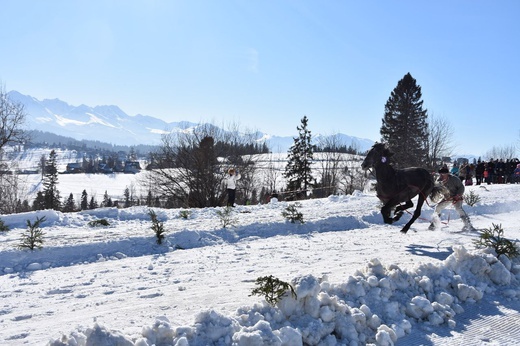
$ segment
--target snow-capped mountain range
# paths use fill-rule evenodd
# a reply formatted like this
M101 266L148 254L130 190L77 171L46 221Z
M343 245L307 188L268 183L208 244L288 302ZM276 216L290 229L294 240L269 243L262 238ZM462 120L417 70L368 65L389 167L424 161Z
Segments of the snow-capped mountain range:
M157 145L161 144L161 135L170 132L185 131L200 125L189 121L169 122L150 116L140 114L133 116L127 114L116 105L91 107L86 105L74 106L58 99L49 99L39 100L31 96L24 95L16 91L9 91L8 96L11 101L23 104L26 115L26 128L54 133L59 135L71 137L78 140L89 139L114 144L131 146L140 144ZM258 132L259 141L265 141L272 152L286 152L294 142L293 137L289 136L284 137ZM342 134L336 134L338 140L342 145L351 146L361 151L368 150L375 141ZM313 141L317 142L324 137L315 133Z

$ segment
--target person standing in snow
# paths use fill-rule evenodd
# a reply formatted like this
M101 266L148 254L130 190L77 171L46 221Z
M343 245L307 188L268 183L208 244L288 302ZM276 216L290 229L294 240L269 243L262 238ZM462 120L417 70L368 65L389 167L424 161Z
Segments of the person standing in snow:
M476 185L481 185L481 184L483 180L485 168L485 163L479 160L476 167L475 172L476 181Z
M236 189L236 181L240 179L242 177L241 176L238 171L235 171L235 169L231 168L228 171L228 176L224 179L225 186L227 190L228 198L227 206L231 206L233 207L235 203Z
M440 228L441 223L440 219L440 215L443 210L452 204L458 213L464 224L463 231L475 231L474 227L472 226L468 216L462 207L463 200L463 196L465 189L464 185L461 180L461 179L449 173L448 168L444 167L437 172L441 175L439 179L448 191L448 193L445 198L438 203L433 214L432 221L428 229L433 230Z

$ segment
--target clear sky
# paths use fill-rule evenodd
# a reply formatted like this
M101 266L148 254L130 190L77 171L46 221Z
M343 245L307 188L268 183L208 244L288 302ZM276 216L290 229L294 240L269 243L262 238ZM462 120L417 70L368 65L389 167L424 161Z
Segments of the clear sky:
M14 90L41 99L58 98L73 105L117 105L129 115L144 114L170 121L212 122L216 124L239 124L241 128L261 131L277 135L297 135L296 127L305 114L309 119L308 127L314 133L331 134L339 132L378 141L385 103L400 79L409 71L422 88L422 98L429 113L446 119L454 130L455 153L482 155L493 148L520 144L520 0L445 0L433 1L399 0L362 1L338 0L311 1L267 0L228 1L224 0L141 0L94 0L84 1L62 0L2 0L0 7L0 80L7 91Z

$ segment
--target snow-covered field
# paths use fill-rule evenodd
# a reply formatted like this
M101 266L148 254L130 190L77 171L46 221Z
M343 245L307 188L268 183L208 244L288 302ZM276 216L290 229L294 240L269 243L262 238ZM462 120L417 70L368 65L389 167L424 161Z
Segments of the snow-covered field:
M479 234L458 232L463 226L454 209L443 213L444 229L427 231L433 208L425 205L422 216L405 236L399 229L410 217L406 213L397 225L384 225L378 209L379 203L373 192L357 192L350 196L337 196L300 202L305 224L292 224L281 216L289 203L280 202L251 206L237 206L233 211L234 226L223 228L217 213L221 208L192 209L188 219L180 218L180 210L154 209L168 233L165 244L156 244L147 208L114 209L110 208L67 214L52 211L0 216L12 230L0 234L0 345L199 345L394 345L516 345L520 339L520 262L502 257L498 259L489 251L477 250L473 242ZM500 223L508 239L519 240L520 185L469 186L482 200L478 205L465 207L475 227L482 229ZM270 275L293 284L298 297L287 296L275 307L269 306L261 296L250 296L257 278ZM32 251L17 249L22 233L26 231L26 221L45 216L43 249ZM105 227L90 227L88 222L105 218L111 225Z

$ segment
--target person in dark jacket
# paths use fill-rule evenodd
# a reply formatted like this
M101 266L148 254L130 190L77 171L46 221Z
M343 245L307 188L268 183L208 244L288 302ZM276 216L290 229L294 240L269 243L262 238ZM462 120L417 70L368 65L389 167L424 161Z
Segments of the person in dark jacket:
M504 174L505 164L503 160L504 159L500 159L496 161L495 165L496 183L501 184L505 183L504 182Z
M494 168L495 166L492 158L487 164L485 171L486 176L487 175L486 179L485 179L487 184L489 185L492 183L494 183L493 178L494 180Z
M440 215L443 210L451 205L455 208L464 224L462 231L476 231L472 225L467 214L462 207L463 200L463 196L465 189L463 182L457 177L449 173L448 169L444 167L439 170L440 178L441 182L448 191L444 199L437 204L429 229L434 230L441 227Z
M475 169L476 186L477 185L481 185L483 179L485 167L485 163L479 160Z

